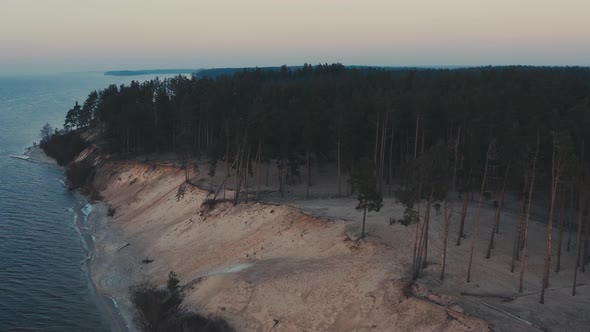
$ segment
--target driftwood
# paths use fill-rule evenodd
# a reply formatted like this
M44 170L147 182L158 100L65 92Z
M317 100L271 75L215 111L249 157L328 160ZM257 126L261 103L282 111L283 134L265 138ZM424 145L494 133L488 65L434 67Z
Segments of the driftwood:
M124 249L125 248L131 245L129 244L131 243L126 243L125 245L121 247L116 251L117 253Z
M535 326L530 322L521 318L502 309L491 305L485 302L481 301L479 302L487 307L488 307L504 314L520 322L532 327L539 328Z

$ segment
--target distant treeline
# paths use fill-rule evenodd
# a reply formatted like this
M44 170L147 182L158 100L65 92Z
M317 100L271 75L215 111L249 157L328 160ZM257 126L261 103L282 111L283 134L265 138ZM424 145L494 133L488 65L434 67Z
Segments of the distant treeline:
M65 128L98 126L111 152L140 153L174 151L193 156L206 154L214 159L231 160L241 147L250 152L250 159L281 161L295 172L308 158L313 162L337 162L345 173L360 159L371 159L380 169L379 174L387 182L412 160L440 142L452 147L459 136L461 161L459 171L467 172L472 166L474 176L482 172L476 165L483 165L490 142L494 141L494 148L500 156L498 164L507 164L509 160L521 158L533 149L538 134L541 140L540 163L548 170L551 159L551 131L566 131L570 136L577 156L588 156L590 141L590 69L575 67L489 67L458 69L405 69L347 68L339 64L311 66L307 64L294 70L285 66L271 70L245 69L232 74L206 78L180 76L118 86L112 85L103 90L90 93L83 105L77 105L67 113Z
M129 76L150 75L162 75L185 74L191 74L195 73L199 71L198 69L150 69L148 70L126 70L108 71L103 74L106 76Z

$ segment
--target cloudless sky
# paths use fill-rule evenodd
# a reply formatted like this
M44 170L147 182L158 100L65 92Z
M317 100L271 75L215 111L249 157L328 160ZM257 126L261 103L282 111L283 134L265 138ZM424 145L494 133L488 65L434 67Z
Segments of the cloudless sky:
M299 0L4 0L0 0L0 74L43 72L99 71L113 69L231 67L334 62L350 64L405 66L515 64L550 65L590 65L590 0Z

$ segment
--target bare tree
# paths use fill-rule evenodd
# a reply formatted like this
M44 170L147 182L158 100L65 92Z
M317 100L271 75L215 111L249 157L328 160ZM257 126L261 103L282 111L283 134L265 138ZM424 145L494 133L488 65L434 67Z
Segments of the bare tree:
M586 191L581 189L580 196L579 204L578 227L578 233L576 245L576 259L574 265L574 271L572 291L572 296L576 296L576 292L577 272L579 267L581 243L581 239L583 219L584 211L586 207Z
M524 215L527 205L526 196L528 185L529 184L525 183L523 188L520 208L519 213L519 217L518 221L516 225L514 236L513 249L511 264L510 273L514 272L515 262L518 258L520 251L520 238L522 231L523 227Z
M449 200L445 199L444 206L444 213L443 244L441 263L440 280L444 279L446 263L446 253L448 233L450 221L451 220L452 210L449 211L448 206L448 201Z
M553 225L553 217L555 206L555 202L560 179L565 167L567 167L571 154L570 150L571 146L568 133L558 132L553 133L552 173L551 200L549 217L547 229L547 235L545 261L543 281L542 282L540 302L542 305L544 302L545 288L548 287L552 241Z
M564 196L565 189L562 184L562 187L560 191L559 200L560 205L559 212L558 222L559 232L557 250L557 254L555 271L556 273L560 271L561 259L562 245L564 220L564 216L565 202L566 200Z
M487 179L488 165L492 152L494 142L492 141L489 145L486 154L486 158L480 193L474 225L473 237L472 237L469 261L466 281L469 283L471 279L471 274L473 259L474 252L478 234L479 220L480 218L481 206L484 194L486 179Z
M464 236L464 226L467 213L467 209L469 197L469 190L471 182L472 169L470 169L469 175L466 180L464 185L463 192L463 201L461 217L460 222L458 235L457 239L456 246L460 246L461 242L461 240Z
M541 136L537 135L537 142L532 164L531 182L529 188L528 202L525 221L524 226L524 242L522 253L521 264L521 268L519 282L519 292L522 293L523 291L524 276L526 256L526 249L528 238L528 230L530 214L530 210L532 203L532 194L534 186L536 169L536 165L538 156L540 141L540 137Z
M510 167L510 163L506 167L506 171L503 183L503 186L498 198L497 203L498 204L495 217L495 223L492 229L490 238L487 249L486 258L489 259L491 255L491 251L494 247L494 242L495 236L499 231L500 219L501 211L503 206L506 187L507 180Z

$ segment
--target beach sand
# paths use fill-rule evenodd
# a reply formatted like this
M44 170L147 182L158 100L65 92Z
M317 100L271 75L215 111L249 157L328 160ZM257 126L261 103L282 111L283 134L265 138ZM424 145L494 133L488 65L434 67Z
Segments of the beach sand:
M578 296L571 297L573 253L563 252L561 273L551 273L545 305L538 304L546 233L546 225L539 220L531 220L524 293L518 293L519 265L513 273L509 272L514 226L518 216L518 203L508 200L492 257L485 260L484 255L495 212L491 202L485 202L481 212L479 238L475 248L472 282L465 282L469 249L471 245L475 203L471 203L465 227L466 238L460 247L454 246L458 225L458 211L453 216L449 233L446 274L444 281L439 281L442 225L442 217L433 211L429 244L429 264L415 284L410 281L411 260L415 226L389 225L389 217L400 218L404 208L394 200L386 197L383 210L369 215L367 221L368 235L366 241L358 241L361 214L354 209L354 198L301 198L302 185L290 187L289 198L280 199L275 191L267 190L268 203L219 203L211 210L204 210L200 205L209 195L208 191L188 185L183 197L177 198L178 187L185 181L183 171L174 166L127 162L123 163L106 163L99 167L95 183L106 203L94 204L96 255L91 265L92 276L99 292L116 300L127 322L133 322L134 310L129 300L130 288L147 281L164 286L169 271L175 270L185 288L187 309L223 318L239 331L458 331L484 331L492 328L499 331L584 330L590 329L590 318L579 313L590 304L589 279L587 273L578 272ZM210 187L206 178L195 175L195 181L205 188ZM114 209L114 215L107 216L108 209ZM313 190L323 190L317 184Z

